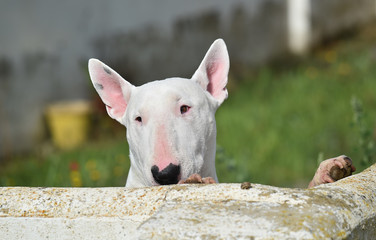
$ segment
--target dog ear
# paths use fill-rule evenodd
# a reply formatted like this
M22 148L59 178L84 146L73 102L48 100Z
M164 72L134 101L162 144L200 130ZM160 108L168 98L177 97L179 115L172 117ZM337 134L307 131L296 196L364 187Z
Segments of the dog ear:
M226 86L228 80L229 64L229 58L225 42L221 39L217 39L211 46L205 56L199 67L196 71L192 77L192 80L196 81L203 89L207 91L217 100L219 105L227 98L228 94Z
M116 72L106 65L100 61L96 59L90 59L88 65L90 77L93 84L95 88L105 105L109 116L114 119L122 123L121 120L124 114L128 104L130 98L131 92L134 86L125 80Z

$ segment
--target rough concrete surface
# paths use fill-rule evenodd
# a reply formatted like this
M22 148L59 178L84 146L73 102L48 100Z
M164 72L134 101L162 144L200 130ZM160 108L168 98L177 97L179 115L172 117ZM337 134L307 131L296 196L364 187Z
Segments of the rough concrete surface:
M133 189L119 188L42 188L8 187L0 188L0 239L174 239L315 239L376 239L376 164L365 171L332 184L322 185L312 189L292 189L252 184L250 189L242 189L240 184L186 185L175 185Z

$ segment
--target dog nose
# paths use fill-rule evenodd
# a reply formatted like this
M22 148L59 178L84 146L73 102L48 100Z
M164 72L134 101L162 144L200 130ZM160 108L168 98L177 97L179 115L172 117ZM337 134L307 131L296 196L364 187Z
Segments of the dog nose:
M151 171L154 178L159 184L164 185L174 184L178 183L179 179L178 178L180 174L180 165L175 165L171 163L167 166L167 167L160 171L159 172L159 167L155 165L153 167L152 165Z

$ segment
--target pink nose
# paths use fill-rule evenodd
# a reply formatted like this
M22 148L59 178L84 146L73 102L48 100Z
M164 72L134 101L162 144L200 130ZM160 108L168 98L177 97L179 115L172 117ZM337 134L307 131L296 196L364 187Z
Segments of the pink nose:
M157 182L162 185L176 184L179 180L180 170L180 165L175 165L171 163L168 166L163 169L164 170L159 171L159 167L155 165L152 166L151 170L153 177L155 180Z

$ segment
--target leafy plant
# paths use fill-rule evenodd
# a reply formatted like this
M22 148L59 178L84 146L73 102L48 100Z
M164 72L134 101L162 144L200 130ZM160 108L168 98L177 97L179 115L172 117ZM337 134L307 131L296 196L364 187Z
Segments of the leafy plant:
M353 112L353 127L356 129L358 137L358 145L357 147L360 152L362 157L360 162L362 167L366 167L370 165L375 162L376 156L376 149L374 140L372 134L373 132L371 128L367 125L366 120L366 115L361 100L354 96L351 100L351 104Z

